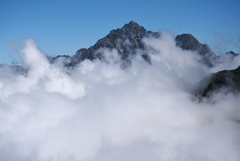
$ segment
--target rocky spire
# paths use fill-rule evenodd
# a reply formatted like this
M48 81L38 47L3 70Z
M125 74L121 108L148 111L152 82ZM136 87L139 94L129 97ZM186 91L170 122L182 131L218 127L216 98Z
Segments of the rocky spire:
M98 40L96 44L87 49L81 49L77 51L76 55L74 55L73 60L73 64L75 64L87 58L88 59L92 60L98 58L102 59L102 57L101 53L96 53L94 52L100 48L102 48L117 49L118 53L123 57L125 58L129 56L129 54L134 54L135 50L138 49L143 49L144 45L141 40L146 34L149 34L153 32L151 32L146 30L146 29L135 22L134 21L130 21L129 23L124 25L121 29L111 30L110 33L103 38L99 40Z

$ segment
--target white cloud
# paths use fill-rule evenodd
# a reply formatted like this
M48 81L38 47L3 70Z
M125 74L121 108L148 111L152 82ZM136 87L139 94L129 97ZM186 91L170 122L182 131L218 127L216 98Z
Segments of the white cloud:
M107 63L99 60L81 62L75 70L67 70L55 64L49 64L45 56L37 47L32 40L27 40L23 53L24 64L29 70L26 75L22 75L11 73L0 76L0 160L45 161L77 161L82 160L86 161L129 160L150 160L177 161L200 160L223 161L227 160L238 161L240 157L238 150L240 146L239 127L240 113L238 103L240 97L232 94L224 95L219 93L213 96L210 101L205 100L200 103L192 100L191 90L200 80L210 73L198 62L198 54L176 48L173 36L164 33L161 39L148 38L143 41L150 47L147 51L152 59L152 64L150 65L139 58L133 60L131 66L125 69L121 68L120 59L115 50L101 49L107 57Z

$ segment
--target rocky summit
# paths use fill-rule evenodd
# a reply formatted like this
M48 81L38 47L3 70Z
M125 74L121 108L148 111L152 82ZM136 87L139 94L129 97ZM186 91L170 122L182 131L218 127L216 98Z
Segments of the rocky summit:
M189 50L198 51L200 55L204 56L209 55L215 55L208 46L207 44L202 44L194 37L190 34L180 34L182 35L177 35L175 39L176 41L176 45L180 47L185 50Z
M127 24L125 24L122 28L114 30L111 30L109 34L103 38L97 41L95 45L92 46L87 49L85 48L79 49L73 57L71 64L74 65L86 59L91 59L89 60L98 59L102 59L103 57L102 53L97 50L101 48L116 49L123 59L127 59L131 54L135 54L136 49L144 49L144 45L142 41L142 38L150 35L156 36L159 34L155 32L147 31L146 29L135 22L132 21Z
M97 41L94 45L88 48L83 48L79 49L76 53L71 59L67 58L69 63L68 62L67 66L74 66L82 61L86 59L92 60L97 59L104 59L103 55L99 49L101 48L116 49L119 55L121 56L122 60L129 60L130 57L136 54L137 49L145 50L145 45L142 40L143 38L148 37L159 37L161 36L159 32L154 32L146 30L143 26L141 26L134 21L130 21L127 25L126 23L122 28L115 29L110 31L110 33L101 39ZM211 62L216 56L212 51L206 44L202 44L194 37L190 34L183 34L181 35L177 35L175 39L176 41L176 45L180 47L185 50L197 51L202 57L202 62L208 66L213 66L213 63ZM142 55L143 59L149 62L151 61L147 53ZM57 56L53 60L63 57L61 56Z

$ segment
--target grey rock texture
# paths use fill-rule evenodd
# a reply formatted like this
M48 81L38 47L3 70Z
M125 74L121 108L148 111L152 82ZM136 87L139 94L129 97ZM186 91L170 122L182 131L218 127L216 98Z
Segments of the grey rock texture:
M240 91L240 65L239 67L233 70L225 70L215 73L201 81L200 83L202 86L198 91L196 95L200 97L209 97L213 92L217 92L223 88L225 93L233 92L235 93Z
M202 59L201 61L208 66L211 67L214 65L214 62L216 59L217 58L213 51L211 50L207 44L202 44L194 37L190 34L180 34L182 35L177 35L175 39L176 41L176 45L180 47L185 50L189 50L198 52L201 55Z
M95 45L92 46L87 49L85 48L79 49L73 57L72 63L73 65L78 63L86 59L91 59L89 60L98 59L102 59L103 57L102 53L97 51L99 50L97 49L103 48L116 49L123 59L127 59L130 55L134 55L136 53L136 49L144 49L144 45L142 41L142 37L143 38L151 35L156 36L159 34L149 31L148 31L143 27L139 25L135 22L132 21L127 24L125 24L122 28L114 30L111 30L109 34L103 38L97 41Z

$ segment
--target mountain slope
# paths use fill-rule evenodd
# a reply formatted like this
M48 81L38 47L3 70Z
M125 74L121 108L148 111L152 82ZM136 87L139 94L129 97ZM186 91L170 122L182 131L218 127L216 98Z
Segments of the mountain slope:
M86 59L92 60L97 59L104 59L103 54L97 49L103 48L116 49L119 55L121 56L122 60L130 61L128 57L135 55L138 49L145 50L145 45L142 41L143 38L148 37L161 37L161 34L158 32L147 31L143 26L141 26L135 22L132 21L127 24L125 24L122 28L110 31L110 33L101 39L97 41L94 45L88 48L82 48L78 50L74 56L73 56L68 64L69 66L73 66L77 64ZM212 66L213 64L211 60L216 57L216 56L206 44L202 44L194 37L190 34L182 34L175 37L176 45L185 50L190 50L199 53L202 58L202 62L208 66ZM146 52L146 54L142 55L143 59L144 59L150 63L151 61L149 57ZM53 60L63 57L59 56ZM69 60L69 56L67 59Z
M177 35L175 39L176 41L176 45L180 47L184 50L187 50L196 51L201 55L202 59L201 61L205 64L210 67L214 65L213 64L212 60L216 59L216 55L214 53L209 47L207 44L202 44L194 37L190 34L180 34L182 35Z
M197 95L201 97L206 97L210 96L212 92L216 92L222 89L224 89L226 93L231 92L239 92L240 90L240 65L237 69L231 70L224 70L213 74L204 80L201 81L200 84L203 85L198 92Z
M126 59L130 54L134 54L136 49L144 49L144 45L142 41L140 40L146 36L154 35L156 36L159 34L149 31L148 31L143 27L132 21L127 24L125 24L122 28L110 31L110 33L102 39L98 40L96 44L87 49L85 48L79 49L73 57L72 63L73 65L78 63L86 59L88 59L92 60L97 58L102 59L102 54L96 50L102 48L117 49L118 53L122 56L123 59Z

